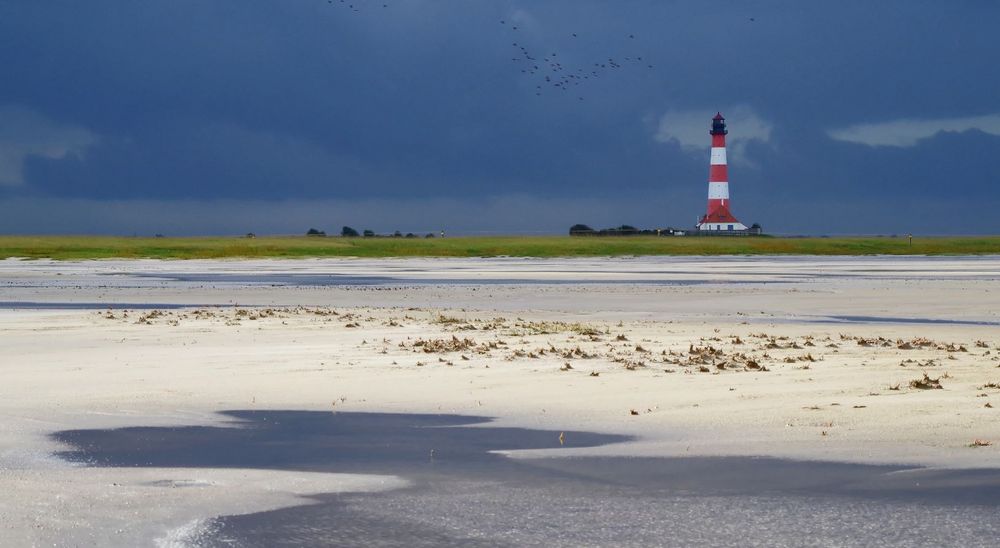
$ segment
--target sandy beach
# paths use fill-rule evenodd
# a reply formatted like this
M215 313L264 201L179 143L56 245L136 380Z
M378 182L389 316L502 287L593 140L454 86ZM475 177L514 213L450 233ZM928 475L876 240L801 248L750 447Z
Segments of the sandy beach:
M480 260L118 261L61 262L8 260L0 262L0 520L3 538L12 545L127 545L180 542L183 531L214 515L246 513L292 505L308 494L389 489L406 484L400 477L243 470L85 467L52 456L65 448L50 436L65 429L222 424L221 410L286 410L463 414L496 418L490 425L630 435L636 441L595 447L515 452L511 456L758 456L948 468L997 467L1000 458L1000 258L639 258L620 259Z

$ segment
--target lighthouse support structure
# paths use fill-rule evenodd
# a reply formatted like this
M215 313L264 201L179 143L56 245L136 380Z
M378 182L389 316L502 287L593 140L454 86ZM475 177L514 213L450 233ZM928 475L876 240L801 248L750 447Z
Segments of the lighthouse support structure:
M710 161L708 203L706 214L700 218L697 227L699 231L726 232L748 231L748 228L737 220L730 211L728 182L727 161L725 138L728 132L726 128L725 120L721 113L717 113L713 118L711 134L712 142Z

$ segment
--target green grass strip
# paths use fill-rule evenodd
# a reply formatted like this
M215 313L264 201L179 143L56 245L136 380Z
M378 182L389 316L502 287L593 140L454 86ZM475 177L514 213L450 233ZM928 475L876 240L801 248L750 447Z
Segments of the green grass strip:
M567 236L407 238L276 237L211 237L155 238L91 236L0 236L0 258L46 258L64 260L127 258L190 259L221 258L390 257L575 257L665 255L698 256L737 255L955 255L1000 254L1000 236L966 237L915 237L911 245L905 237L835 237L785 238L763 237L571 237Z

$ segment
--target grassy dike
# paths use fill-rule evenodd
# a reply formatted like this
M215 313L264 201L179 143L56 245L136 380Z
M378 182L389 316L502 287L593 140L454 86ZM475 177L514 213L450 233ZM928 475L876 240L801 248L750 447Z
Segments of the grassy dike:
M116 258L151 258L174 259L281 257L491 257L500 256L533 257L656 255L938 255L1000 254L1000 236L968 237L915 237L911 247L905 237L792 238L752 237L580 237L558 236L530 237L453 237L428 239L309 237L261 237L253 239L234 237L155 238L88 236L0 236L0 258L47 258L65 260Z

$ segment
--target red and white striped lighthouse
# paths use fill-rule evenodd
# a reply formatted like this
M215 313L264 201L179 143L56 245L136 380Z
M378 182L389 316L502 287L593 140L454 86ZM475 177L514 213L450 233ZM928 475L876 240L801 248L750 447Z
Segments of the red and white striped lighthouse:
M725 137L728 132L726 128L725 120L721 113L717 113L713 118L711 131L712 143L710 163L708 201L707 212L699 221L697 226L698 230L715 231L724 231L747 230L746 226L741 223L732 215L730 208Z

